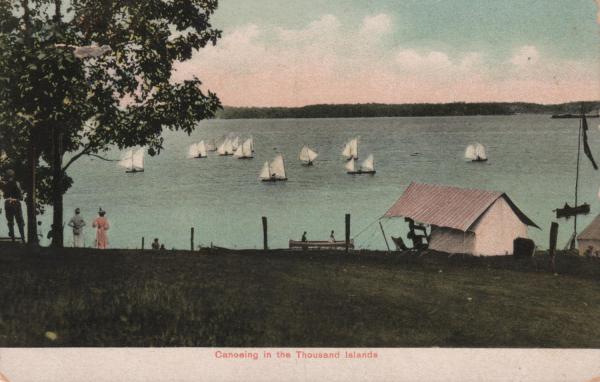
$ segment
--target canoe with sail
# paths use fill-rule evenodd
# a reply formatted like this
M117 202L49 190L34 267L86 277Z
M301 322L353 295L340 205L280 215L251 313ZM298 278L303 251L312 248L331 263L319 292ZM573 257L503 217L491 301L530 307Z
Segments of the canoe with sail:
M242 159L251 159L253 158L252 147L252 143L251 139L248 139L242 143L234 153L233 155L235 158Z
M144 172L144 149L138 149L137 151L129 150L118 163L118 165L125 168L127 173L131 173Z
M374 175L376 172L374 165L374 158L371 153L361 164L360 168L358 170L354 167L356 162L353 157L346 165L347 174L355 175L359 175L364 174Z
M307 146L305 144L301 150L299 157L299 158L303 165L308 166L312 166L314 161L318 156L318 154Z
M279 154L270 162L266 161L260 173L259 178L261 181L265 182L286 181L287 179L285 170L285 166L283 156Z
M219 146L217 150L217 152L220 156L224 156L233 155L234 151L232 141L230 138L226 138Z
M198 159L207 157L207 149L205 144L204 141L200 141L199 143L193 144L189 147L188 153L188 157L191 158L198 158Z
M358 138L354 138L347 142L343 149L342 154L347 160L356 159L354 160L358 159Z
M476 144L471 144L466 148L465 153L465 159L469 160L473 162L484 162L488 160L486 153L485 147L479 143L474 143Z

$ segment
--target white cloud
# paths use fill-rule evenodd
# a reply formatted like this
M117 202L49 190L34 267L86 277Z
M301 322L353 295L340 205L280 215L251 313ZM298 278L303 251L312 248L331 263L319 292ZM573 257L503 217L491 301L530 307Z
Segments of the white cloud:
M376 38L389 33L392 31L392 19L389 15L381 13L376 15L370 16L366 16L363 20L359 31L360 35L365 36L372 36Z
M510 60L511 63L518 66L533 65L537 63L539 59L540 54L535 46L527 45L521 47L513 56Z
M554 102L568 99L570 94L576 94L578 98L600 99L599 89L588 84L600 80L597 73L581 62L549 59L542 56L535 46L529 45L518 47L512 55L494 62L482 52L470 52L456 55L443 50L411 49L395 46L391 40L378 38L391 29L391 20L385 15L368 16L355 26L342 24L334 15L325 15L297 29L274 28L251 24L227 31L217 45L204 48L190 60L177 66L172 79L179 80L195 75L203 81L206 87L217 93L225 105L240 106L294 106L318 103L386 102L391 103L416 102L487 101L519 100L543 102ZM371 36L379 36L376 41L363 35L369 30Z

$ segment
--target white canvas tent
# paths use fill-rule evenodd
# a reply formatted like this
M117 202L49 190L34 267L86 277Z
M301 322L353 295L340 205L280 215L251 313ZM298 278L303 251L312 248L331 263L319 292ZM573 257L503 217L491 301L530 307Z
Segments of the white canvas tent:
M429 244L429 249L451 253L460 253L489 256L511 254L513 250L513 240L519 237L527 238L527 226L538 227L522 212L517 207L505 193L438 185L411 183L395 204L385 213L384 217L405 217L413 219L415 222L429 225L431 229Z
M598 215L577 237L579 252L580 255L600 256L600 215Z

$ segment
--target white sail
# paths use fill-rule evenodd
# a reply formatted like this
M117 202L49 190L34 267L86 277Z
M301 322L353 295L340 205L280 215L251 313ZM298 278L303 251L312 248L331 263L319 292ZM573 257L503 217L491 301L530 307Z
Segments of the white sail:
M194 158L198 157L199 152L197 144L191 144L188 150L188 157L190 158Z
M361 165L361 170L364 171L374 171L374 159L372 154L370 154L363 162Z
M358 138L354 138L348 142L345 146L342 152L342 155L348 159L352 158L357 159L358 159Z
M345 166L346 170L350 172L354 172L355 170L355 162L354 158L351 158Z
M313 162L317 157L318 155L315 151L311 150L308 146L304 146L301 151L300 154L300 160L304 162L309 163Z
M465 159L472 160L476 159L476 150L474 145L468 145L465 151Z
M260 179L270 179L271 177L271 175L269 163L267 160L264 164L259 176Z
M351 148L350 143L346 143L342 152L342 155L348 159L352 158Z
M475 146L475 156L481 159L487 159L485 147L481 144L480 143L476 143Z
M285 179L286 177L284 162L282 154L278 154L274 159L270 165L271 169L271 174L274 178L281 179Z
M200 157L206 157L207 155L207 147L204 141L202 139L196 146L199 158Z
M242 158L244 157L243 148L242 146L239 146L232 155L236 158Z
M130 150L124 154L122 158L118 163L118 165L127 169L131 170L133 165L133 152L134 151Z
M221 143L218 147L217 149L217 153L220 155L226 155L225 146L227 139Z
M133 154L132 163L132 167L137 170L143 170L144 168L144 150L143 148L138 150Z
M232 141L232 149L233 151L237 150L240 145L239 140L240 142L240 138L237 135Z
M234 153L233 143L231 139L227 138L224 143L224 148L225 154L229 155Z
M251 150L253 152L255 151L254 146L254 141L252 136L249 138Z
M358 159L358 138L354 138L354 139L350 141L350 153L354 159Z
M244 157L249 158L253 157L253 145L251 137L250 139L245 140L241 147Z

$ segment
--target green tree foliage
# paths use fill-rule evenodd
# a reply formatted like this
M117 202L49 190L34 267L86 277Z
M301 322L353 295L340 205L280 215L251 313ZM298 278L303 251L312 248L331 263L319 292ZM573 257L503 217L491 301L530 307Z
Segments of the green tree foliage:
M217 0L0 0L0 143L8 158L0 166L16 166L20 181L26 186L31 183L32 175L26 170L32 162L31 149L35 147L35 161L41 159L36 180L41 202L55 205L62 216L62 195L72 183L66 172L70 165L84 155L100 155L114 145L121 149L136 146L146 146L150 155L161 153L163 129L180 130L190 134L200 120L213 117L221 105L215 93L202 91L200 79L195 78L177 83L171 77L174 63L191 59L194 51L216 42L222 33L211 26L210 19L217 6ZM74 46L107 45L111 51L96 57L75 57ZM60 169L59 173L51 173L50 168Z

